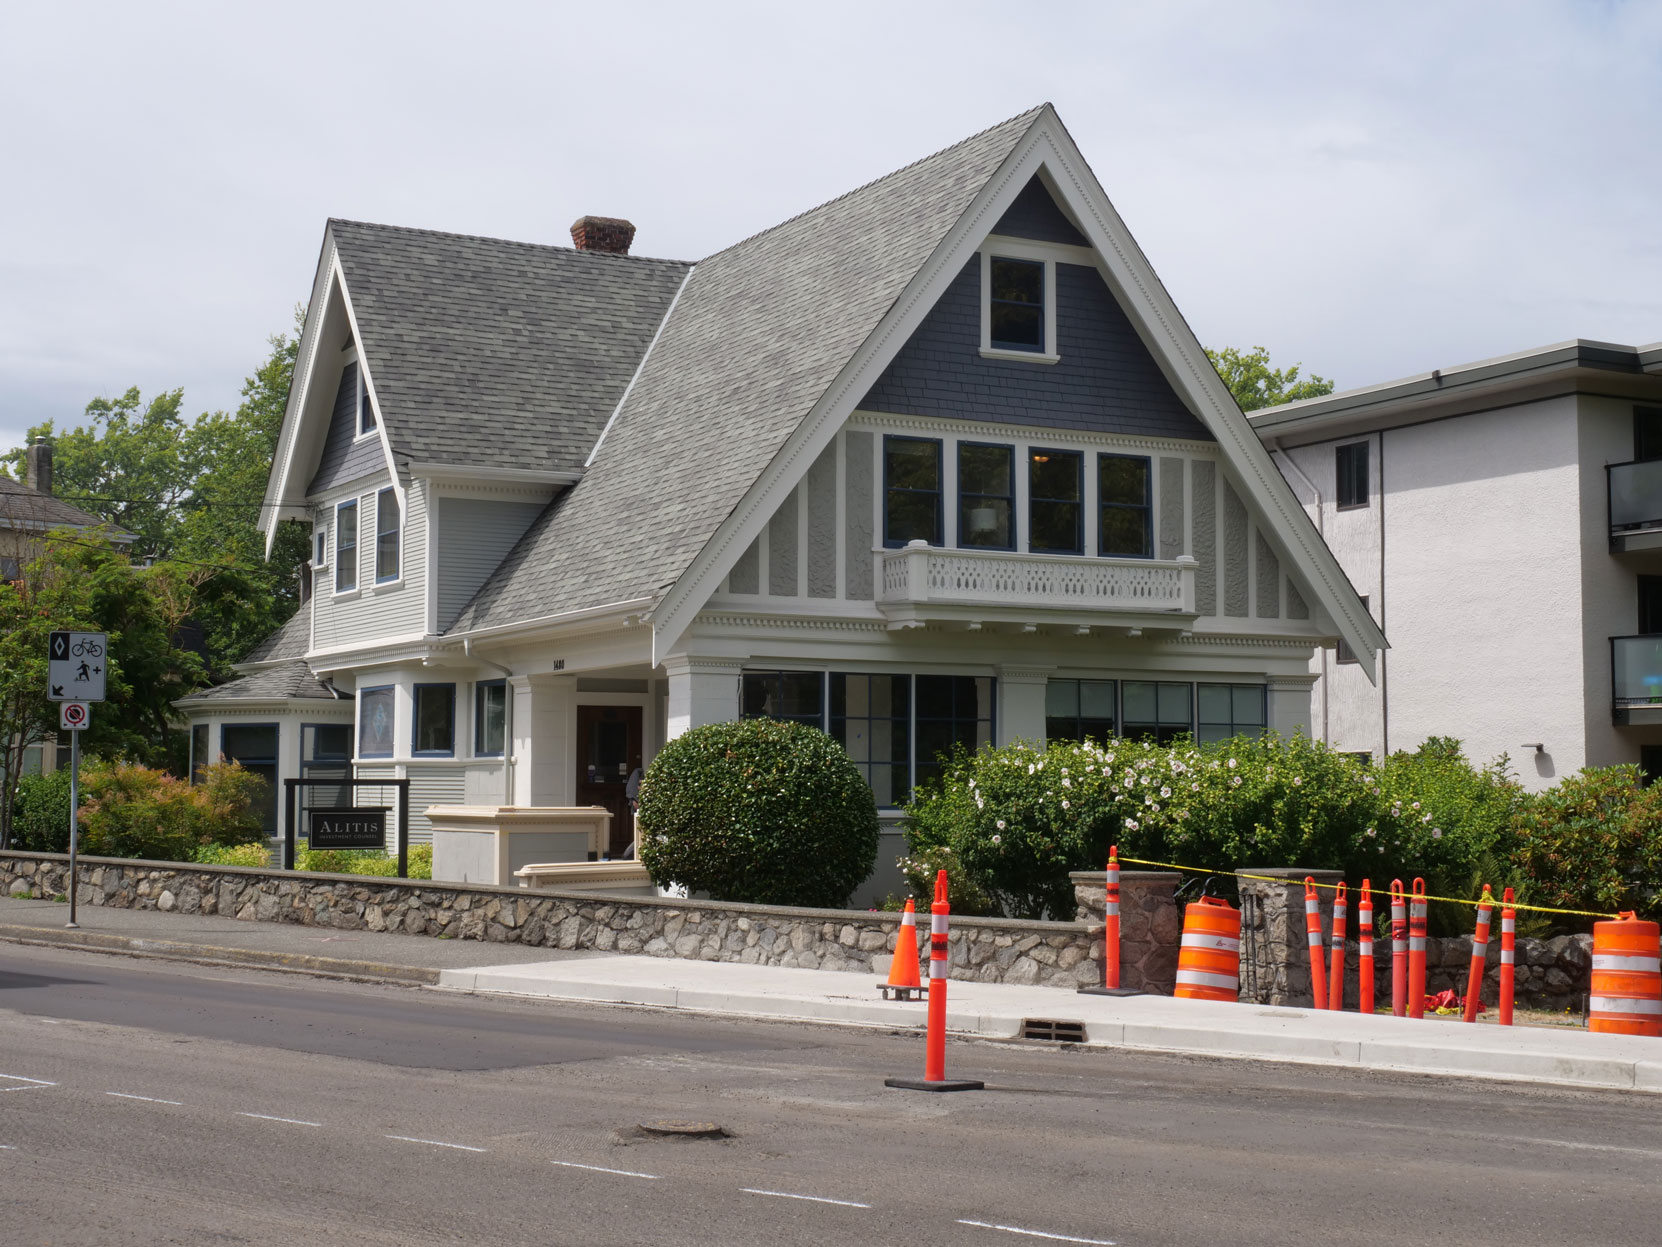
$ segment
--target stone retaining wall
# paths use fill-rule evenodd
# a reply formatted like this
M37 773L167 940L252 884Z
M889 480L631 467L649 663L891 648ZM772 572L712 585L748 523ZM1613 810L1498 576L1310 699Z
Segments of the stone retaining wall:
M537 946L792 967L866 972L885 977L901 920L896 913L802 909L468 885L116 859L82 857L78 904L204 914L350 930L393 931ZM965 980L1074 987L1101 982L1101 932L1093 939L1088 924L954 918L949 977ZM48 896L66 893L68 860L65 855L0 852L0 894Z

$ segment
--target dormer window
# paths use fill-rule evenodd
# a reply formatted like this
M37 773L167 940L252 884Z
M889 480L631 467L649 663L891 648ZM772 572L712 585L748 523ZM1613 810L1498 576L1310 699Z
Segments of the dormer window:
M357 402L358 436L367 436L376 430L377 424L374 408L367 390L367 384L361 366L358 371Z
M1060 361L1056 348L1056 262L1041 244L1026 244L1019 240L1005 240L981 254L981 357L1051 365Z

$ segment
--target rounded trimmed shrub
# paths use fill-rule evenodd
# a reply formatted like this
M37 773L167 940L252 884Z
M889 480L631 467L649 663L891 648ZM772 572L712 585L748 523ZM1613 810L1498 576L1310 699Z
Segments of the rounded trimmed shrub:
M756 719L697 727L668 743L642 777L637 818L641 861L658 886L678 885L723 901L826 908L840 908L872 871L878 847L878 823L873 792L841 746L821 730L792 722Z

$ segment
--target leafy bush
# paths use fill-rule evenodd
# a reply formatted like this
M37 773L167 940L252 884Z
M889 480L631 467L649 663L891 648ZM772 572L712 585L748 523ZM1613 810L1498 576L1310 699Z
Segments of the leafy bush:
M313 872L378 877L397 877L397 857L382 850L311 850L303 840L296 848L296 869ZM432 879L432 845L411 845L407 852L407 877L411 879Z
M668 743L644 774L639 796L640 860L659 886L678 884L722 901L838 908L871 872L878 846L878 821L871 789L841 746L819 729L785 721L747 720L697 727Z
M199 848L212 844L234 845L264 839L257 802L264 790L264 780L233 762L203 767L199 784L191 785L163 772L132 763L96 763L82 768L82 785L88 797L80 812L81 846L87 854L171 861L193 861Z
M25 776L20 781L14 807L11 844L14 849L25 851L67 853L69 845L70 772L65 769L49 773Z
M236 845L226 845L212 844L201 847L195 852L194 861L202 865L224 865L257 868L269 868L271 864L271 853L262 841Z
M1637 766L1584 769L1537 796L1517 817L1513 862L1533 880L1535 898L1544 905L1607 912L1632 910L1653 918L1662 903L1662 785L1645 786ZM1586 920L1572 920L1568 925L1578 930Z

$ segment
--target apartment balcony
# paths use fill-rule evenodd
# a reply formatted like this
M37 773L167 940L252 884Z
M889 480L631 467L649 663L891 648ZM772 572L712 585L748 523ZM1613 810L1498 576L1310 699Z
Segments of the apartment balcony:
M1662 548L1662 458L1607 465L1609 522L1611 550L1616 553Z
M1613 722L1617 725L1634 725L1662 723L1662 633L1611 637L1613 701Z
M1187 554L1171 561L1041 555L934 547L916 540L903 549L881 551L878 605L892 629L916 628L928 623L975 630L986 628L1000 631L1172 635L1188 631L1196 618L1195 560Z

